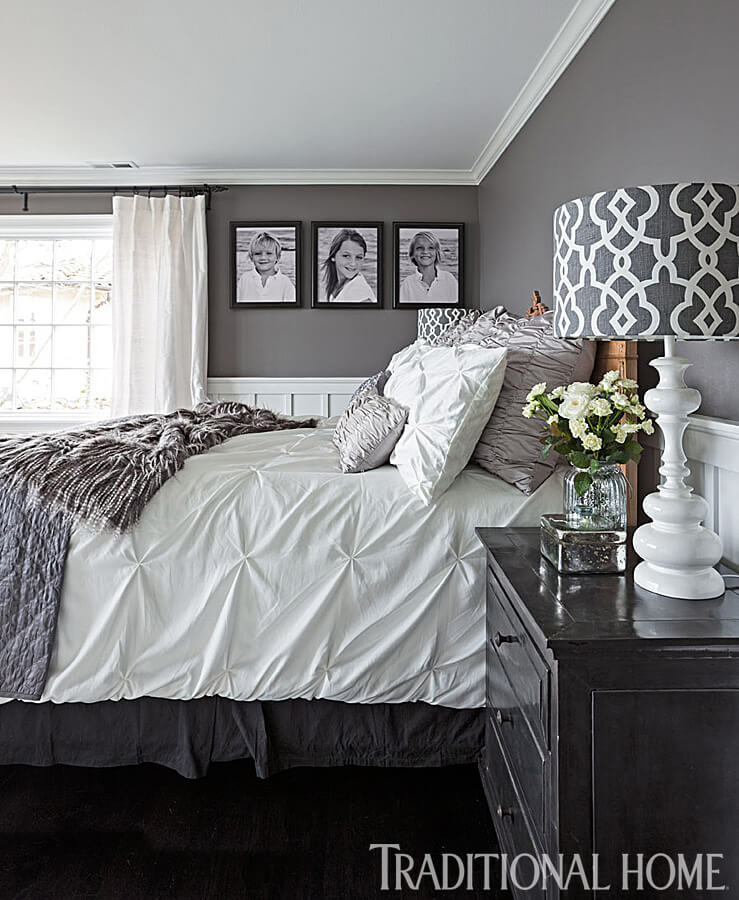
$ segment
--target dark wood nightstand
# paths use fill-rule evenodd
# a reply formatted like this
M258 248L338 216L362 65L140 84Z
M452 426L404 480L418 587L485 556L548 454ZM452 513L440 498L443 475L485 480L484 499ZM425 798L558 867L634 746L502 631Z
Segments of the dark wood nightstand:
M733 589L714 601L682 601L654 595L635 586L631 575L635 561L631 550L627 575L562 576L539 555L539 529L483 528L476 531L487 550L487 694L486 745L480 771L502 850L509 854L580 854L589 869L593 853L599 854L599 881L614 888L593 896L630 896L622 891L623 853L631 868L638 866L637 853L644 853L643 868L654 854L667 853L678 867L680 853L691 866L699 854L725 854L712 862L721 872L713 881L730 887L722 896L739 896L739 593ZM713 896L674 888L661 894L648 887L636 894L636 874L627 883L634 896ZM656 885L666 884L670 876L668 861L656 859L651 872ZM515 896L557 898L561 893L552 882L547 891L530 890ZM563 897L590 896L576 880Z

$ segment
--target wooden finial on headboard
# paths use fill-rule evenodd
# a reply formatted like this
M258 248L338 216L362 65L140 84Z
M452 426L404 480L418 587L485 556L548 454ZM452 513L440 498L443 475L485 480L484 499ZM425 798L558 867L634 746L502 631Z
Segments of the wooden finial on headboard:
M527 318L539 316L549 311L548 307L543 303L539 292L535 290L532 295L532 302L530 308L525 314Z

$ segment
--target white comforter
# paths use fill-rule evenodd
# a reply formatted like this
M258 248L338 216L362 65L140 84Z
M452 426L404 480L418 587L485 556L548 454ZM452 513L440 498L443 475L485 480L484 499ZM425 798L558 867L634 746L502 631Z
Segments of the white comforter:
M476 525L536 524L540 514L560 507L561 485L553 477L530 498L479 469L467 468L440 499L427 508L409 492L391 465L362 475L342 475L331 440L333 422L323 422L319 428L240 437L193 459L153 497L136 529L123 536L74 531L67 560L56 646L43 699L64 702L143 697L191 698L214 694L239 699L327 698L353 702L423 701L455 707L476 707L484 704L484 557L473 530Z

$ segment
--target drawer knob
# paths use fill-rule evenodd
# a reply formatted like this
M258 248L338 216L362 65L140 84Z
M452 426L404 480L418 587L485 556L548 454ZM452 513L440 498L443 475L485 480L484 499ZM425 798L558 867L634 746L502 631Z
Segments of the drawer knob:
M519 643L519 637L514 634L504 634L500 632L496 632L494 639L494 644L498 647L505 643Z
M507 817L513 819L513 811L511 808L503 807L502 805L498 805L496 811L498 818L502 820Z
M504 724L508 724L513 725L513 718L511 715L505 714L500 710L497 710L495 717L498 724L500 727Z

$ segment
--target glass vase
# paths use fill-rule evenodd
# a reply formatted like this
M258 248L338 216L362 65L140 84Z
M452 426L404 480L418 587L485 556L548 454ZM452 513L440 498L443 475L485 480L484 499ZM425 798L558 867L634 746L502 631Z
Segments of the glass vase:
M580 470L571 466L564 478L563 511L568 527L573 529L618 530L625 530L627 518L627 499L628 483L620 467L615 464L602 466L596 473L591 473L592 483L586 492L579 496L575 490L574 481Z

